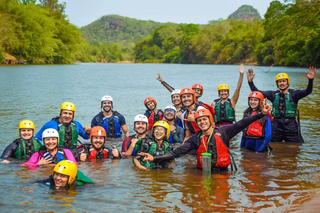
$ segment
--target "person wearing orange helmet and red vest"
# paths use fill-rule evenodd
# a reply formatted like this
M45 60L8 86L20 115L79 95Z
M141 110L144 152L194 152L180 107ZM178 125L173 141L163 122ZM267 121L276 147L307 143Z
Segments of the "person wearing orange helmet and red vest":
M74 156L77 161L86 161L87 159L91 160L93 159L114 158L119 158L120 156L119 152L114 145L113 149L109 149L105 148L105 142L107 137L106 132L104 128L100 126L96 126L91 129L90 136L90 138L91 144L83 144L77 147L77 149L74 153Z
M299 114L298 105L299 100L307 96L312 93L313 85L313 80L315 76L316 72L316 67L309 67L309 73L305 72L306 76L308 80L308 84L307 88L303 90L299 90L289 89L290 83L290 79L287 73L280 73L275 77L275 82L279 90L275 91L264 91L258 90L253 81L255 75L252 69L248 69L247 76L248 81L251 91L257 91L261 92L264 96L266 98L273 103L273 107L272 114L274 118L272 125L272 133L271 142L290 142L303 143L304 141L302 135L301 135Z
M271 128L272 116L268 111L268 114L259 120L252 123L247 127L243 130L243 134L240 147L244 147L249 150L257 152L263 152L268 150L271 137ZM248 96L248 103L249 107L244 111L244 118L252 116L262 111L264 97L262 93L255 91Z
M144 161L153 161L154 163L158 163L179 157L186 154L192 150L197 150L197 167L202 169L202 153L210 153L212 157L211 160L211 164L212 170L226 170L229 165L230 165L231 161L229 154L229 141L236 135L249 125L257 120L262 118L271 110L271 106L264 104L262 111L252 116L243 118L243 119L233 124L219 127L213 128L214 121L211 113L206 109L200 109L196 112L194 116L196 123L200 130L197 134L192 135L184 144L177 148L171 151L160 156L153 156L147 153L139 153L139 155L144 156Z
M230 92L229 86L226 84L220 84L218 87L218 92L219 98L213 101L211 105L214 108L215 112L214 120L216 126L221 126L234 123L235 121L235 107L239 98L241 86L242 86L244 72L245 68L243 64L242 63L238 69L238 70L240 74L236 89L231 99L229 98Z
M148 97L144 100L144 104L147 109L144 115L147 116L148 120L148 135L150 135L151 130L155 122L162 120L164 114L162 110L158 109L160 110L157 109L157 104L156 100L152 97Z

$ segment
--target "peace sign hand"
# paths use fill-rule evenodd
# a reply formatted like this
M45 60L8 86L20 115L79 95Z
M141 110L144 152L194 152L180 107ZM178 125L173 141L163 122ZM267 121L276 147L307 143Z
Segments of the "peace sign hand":
M265 98L264 101L262 112L265 116L272 108L271 106L267 104L267 98Z
M312 67L314 66L310 67L309 68L309 73L305 72L306 73L306 77L309 79L314 79L316 72L316 67Z

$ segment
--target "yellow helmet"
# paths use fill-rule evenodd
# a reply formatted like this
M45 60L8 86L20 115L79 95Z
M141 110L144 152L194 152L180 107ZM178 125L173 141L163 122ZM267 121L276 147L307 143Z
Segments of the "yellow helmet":
M280 73L276 76L275 80L276 84L278 80L283 79L287 79L288 83L289 86L290 84L290 79L288 75L289 74L284 73Z
M220 96L220 90L228 90L228 95L230 91L230 90L228 85L226 84L220 84L218 87L218 96Z
M167 122L163 121L158 121L153 125L152 132L152 136L154 132L154 128L157 126L160 126L165 128L166 130L166 136L167 140L169 140L170 134L170 126Z
M75 181L77 173L77 166L73 161L67 160L63 160L56 164L53 170L53 176L55 172L58 173L69 176L68 181L69 186L71 184Z
M76 108L75 110L75 105L71 102L65 102L61 105L60 112L60 116L63 109L64 110L70 110L74 112L75 115Z
M32 129L33 131L33 136L34 134L35 126L33 122L30 120L24 120L20 122L19 125L18 129L19 133L19 137L20 135L20 130L23 129Z

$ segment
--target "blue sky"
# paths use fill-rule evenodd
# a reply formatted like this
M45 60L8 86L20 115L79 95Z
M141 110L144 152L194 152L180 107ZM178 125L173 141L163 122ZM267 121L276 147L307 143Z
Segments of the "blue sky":
M216 20L220 18L226 19L229 15L242 5L245 4L251 5L256 8L262 17L265 13L272 0L193 0L163 0L161 1L143 0L87 0L83 1L75 0L59 0L59 2L66 2L66 13L71 23L72 23L80 27L88 24L98 19L102 16L110 14L115 14L143 20L152 20L160 22L191 23L206 24L210 20Z

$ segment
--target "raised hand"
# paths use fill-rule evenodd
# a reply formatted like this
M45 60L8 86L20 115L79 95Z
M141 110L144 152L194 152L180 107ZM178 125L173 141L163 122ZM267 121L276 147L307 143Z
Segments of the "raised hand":
M112 151L112 155L117 158L119 157L119 152L116 147L117 146L114 146Z
M144 156L143 162L144 161L148 161L146 162L150 161L154 161L154 158L151 154L147 153L142 152L138 153L138 155L143 156Z
M309 73L305 72L306 73L306 77L309 79L314 79L316 72L316 67L312 67L314 66L310 67L309 68Z
M87 154L83 152L86 150L84 148L80 153L80 161L85 161L87 158Z
M246 71L247 75L247 78L249 82L252 82L254 78L255 74L253 73L253 69L251 68L252 69L248 69L247 73Z
M265 116L272 108L271 106L267 104L267 98L265 98L264 101L264 103L262 111L262 112Z
M238 70L240 74L244 74L245 70L245 68L244 64L240 64L240 68L239 66Z
M194 115L194 113L192 112L188 114L188 118L186 119L182 119L187 121L190 122L195 122Z
M90 134L91 129L92 128L88 126L84 126L83 129L87 134Z
M155 78L161 82L163 82L163 80L159 72L158 74L157 72L158 76L159 77Z

